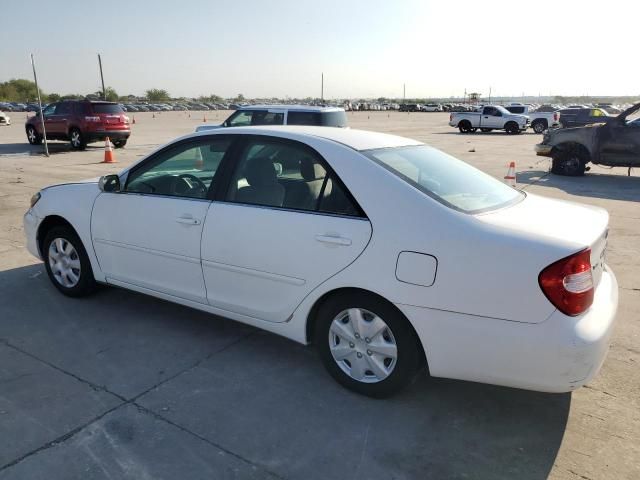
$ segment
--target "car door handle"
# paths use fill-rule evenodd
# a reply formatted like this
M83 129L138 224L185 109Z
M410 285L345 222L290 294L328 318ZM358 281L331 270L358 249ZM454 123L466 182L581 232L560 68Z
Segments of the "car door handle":
M174 220L179 223L189 225L198 225L202 222L198 219L196 219L190 216L182 216L184 217L179 217Z
M339 236L331 235L316 235L315 238L318 241L322 243L332 244L344 246L350 246L352 243L351 239Z

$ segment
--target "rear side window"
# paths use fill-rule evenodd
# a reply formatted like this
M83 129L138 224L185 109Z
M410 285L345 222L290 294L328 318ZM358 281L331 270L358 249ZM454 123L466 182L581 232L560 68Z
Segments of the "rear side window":
M90 105L94 113L99 114L118 114L123 113L123 111L119 104L103 103L94 103Z
M290 125L308 125L317 126L322 125L320 112L311 112L289 111L288 116L287 123Z
M525 111L525 107L521 106L509 106L505 107L508 111L514 114L523 114Z
M71 104L67 102L63 102L58 105L56 109L56 115L63 115L70 114L72 111L72 104Z

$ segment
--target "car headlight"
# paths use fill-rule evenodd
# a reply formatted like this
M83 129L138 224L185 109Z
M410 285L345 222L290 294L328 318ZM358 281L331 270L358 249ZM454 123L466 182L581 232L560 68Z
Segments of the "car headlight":
M30 208L33 208L40 199L41 198L41 194L42 193L38 192L32 196L30 202Z

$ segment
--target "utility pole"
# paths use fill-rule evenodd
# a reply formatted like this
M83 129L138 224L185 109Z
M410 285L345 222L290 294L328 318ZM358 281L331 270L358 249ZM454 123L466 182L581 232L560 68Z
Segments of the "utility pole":
M322 71L321 78L321 100L324 104L324 75Z
M47 140L45 124L43 115L41 98L40 91L38 85L37 76L35 67L34 58L33 54L31 54L31 60L34 77L34 80L36 88L39 107L40 118L45 150L45 155L49 158L49 153Z
M406 102L406 84L403 84L403 104L407 103Z
M491 95L492 89L490 86L489 93L489 104L491 104Z
M106 93L103 75L103 71L102 67L101 56L102 55L98 54L99 67L100 71L101 81L102 86L103 100L106 100Z

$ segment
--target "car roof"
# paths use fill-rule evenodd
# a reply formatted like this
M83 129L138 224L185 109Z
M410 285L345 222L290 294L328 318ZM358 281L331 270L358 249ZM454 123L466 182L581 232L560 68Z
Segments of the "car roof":
M261 126L231 127L222 129L206 130L190 134L183 138L222 134L243 134L264 135L302 140L306 138L321 138L338 143L359 151L383 148L390 148L403 146L422 145L419 141L399 136L376 132L346 128L318 126L286 126Z
M261 104L259 105L249 105L241 106L236 110L245 110L268 109L278 109L295 111L316 112L327 112L344 111L344 108L323 106L299 105L282 105L276 104L272 105L266 104Z

